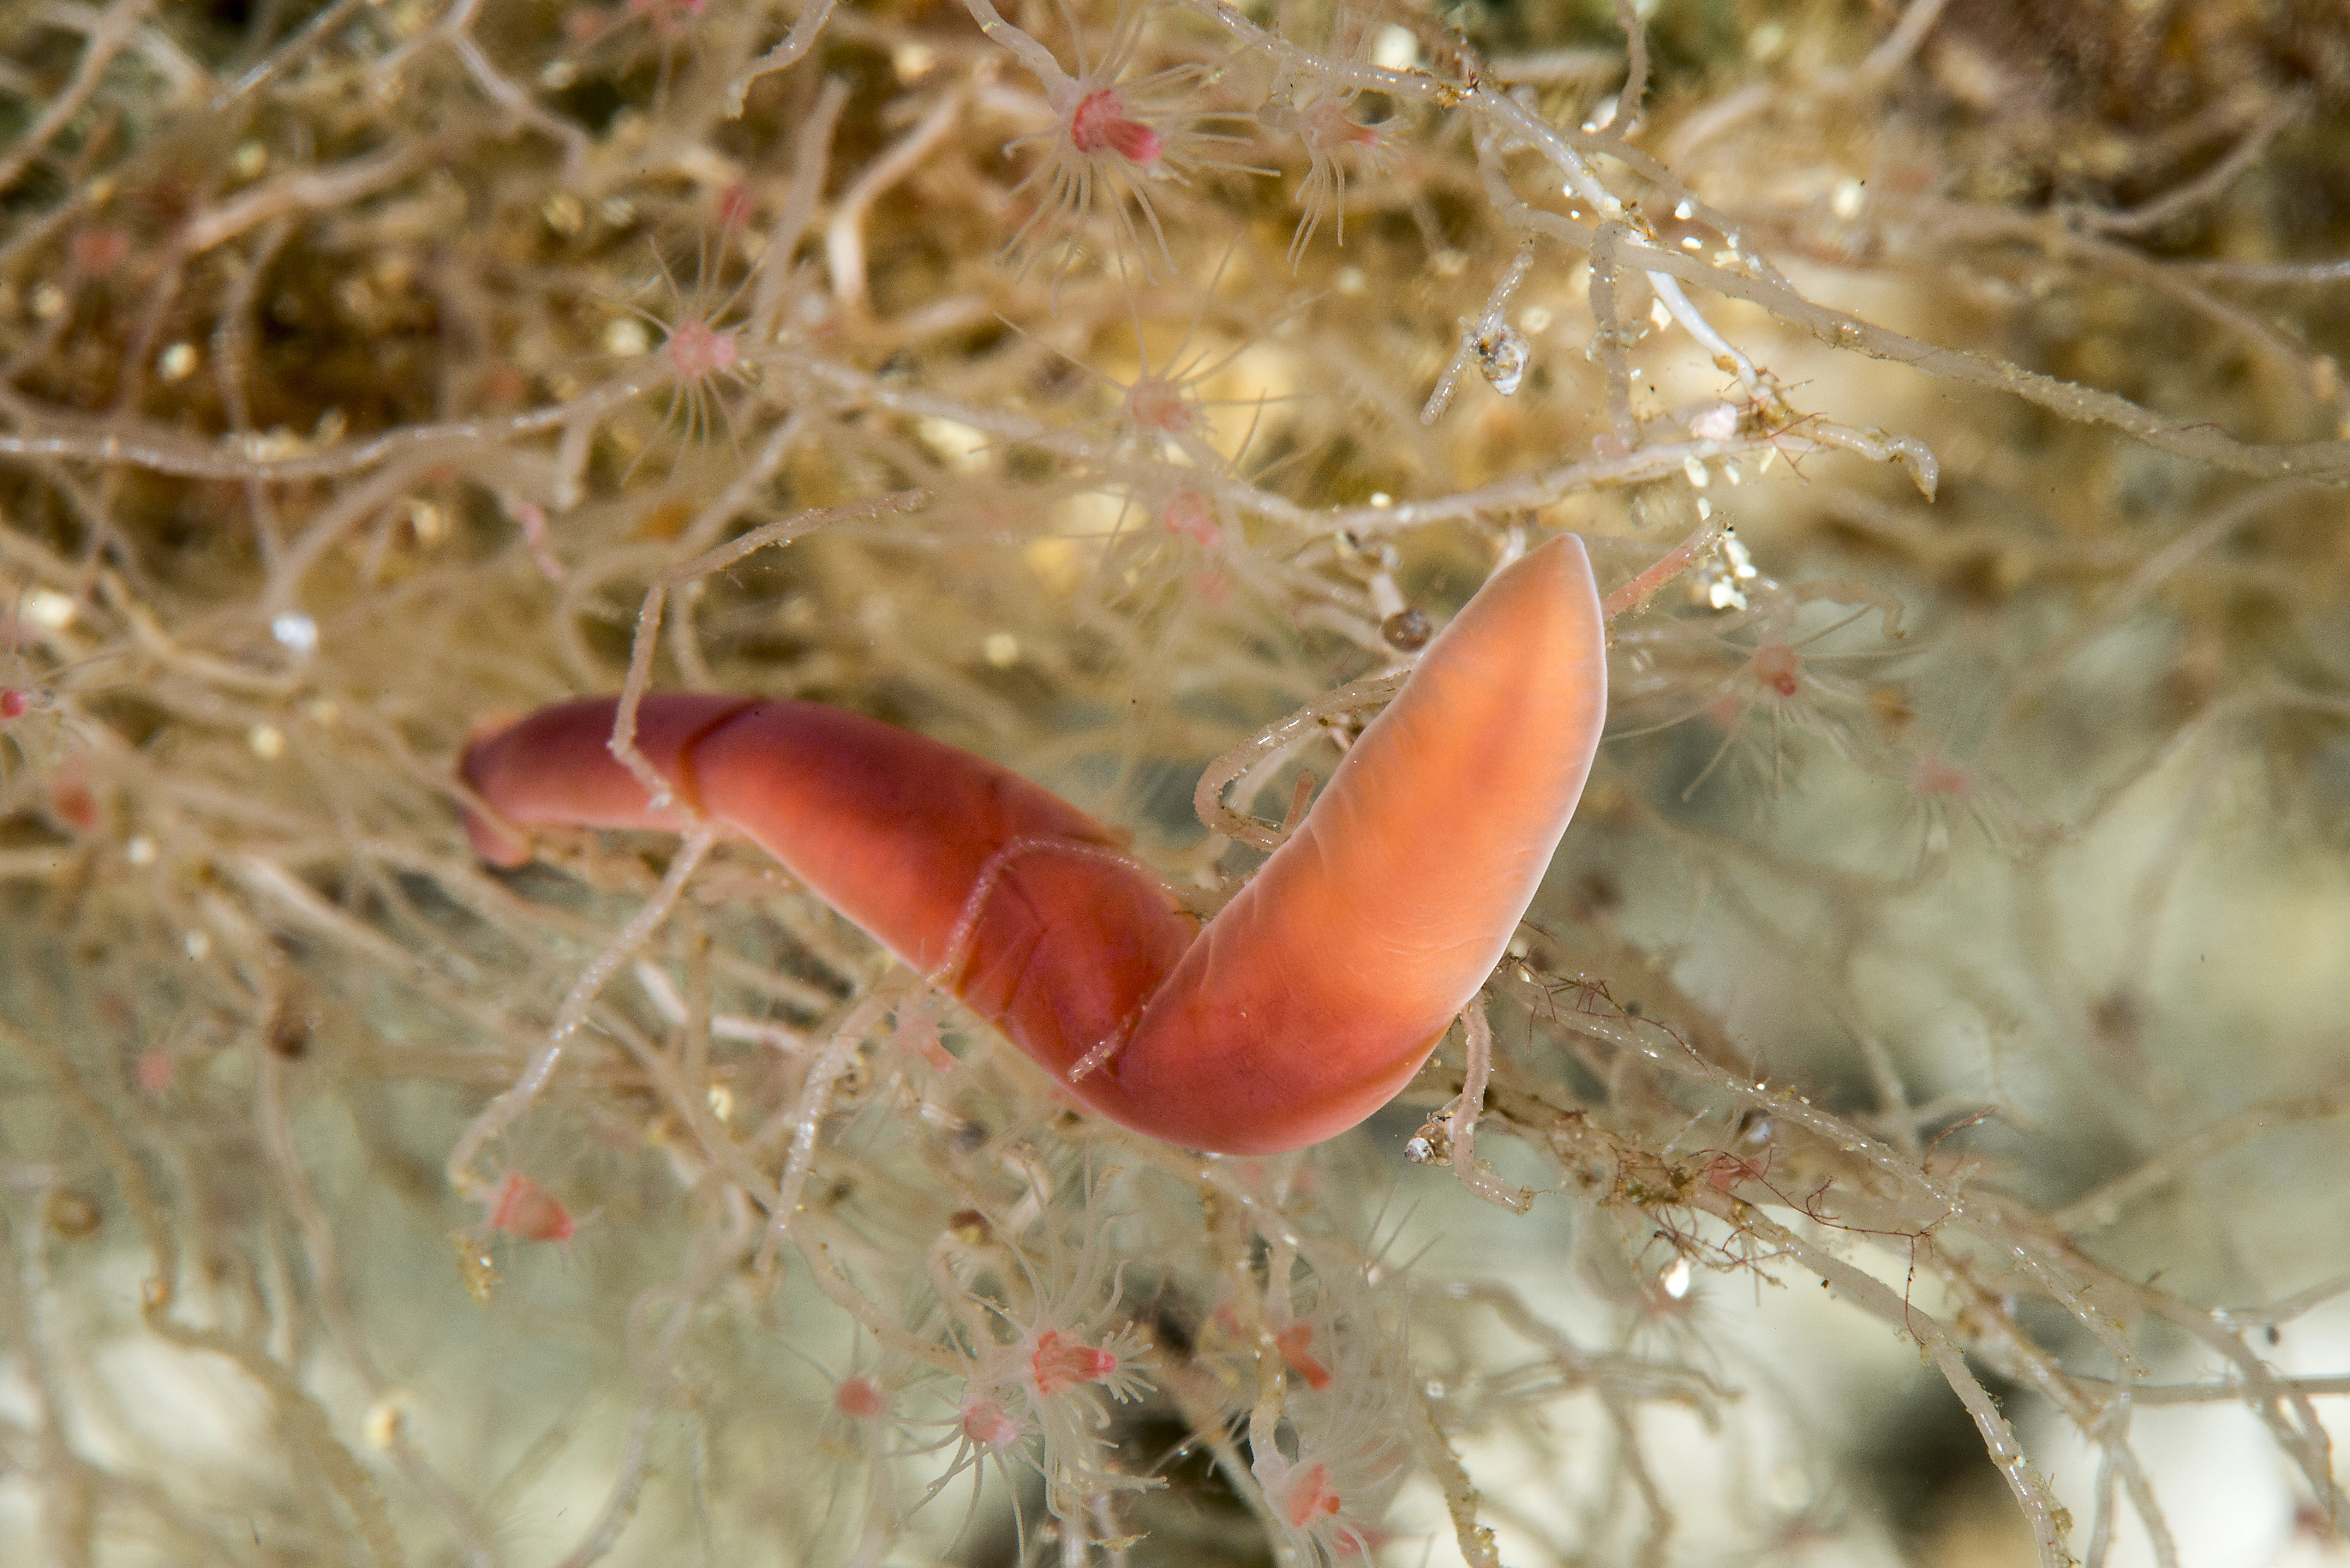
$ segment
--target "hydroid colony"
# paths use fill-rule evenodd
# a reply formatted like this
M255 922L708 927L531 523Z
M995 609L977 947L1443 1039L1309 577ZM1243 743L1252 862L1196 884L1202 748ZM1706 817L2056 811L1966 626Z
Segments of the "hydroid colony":
M1987 1530L2022 1560L2264 1561L2329 1540L2341 1513L2327 1424L2346 1361L2339 1226L2345 745L2341 126L2350 38L2320 16L2191 5L1470 7L342 4L229 12L111 0L8 20L0 229L0 1054L5 1061L0 1527L59 1563L1699 1561L1836 1547L1873 1562ZM1391 1109L1298 1154L1207 1158L1086 1112L1022 1054L738 841L572 830L510 869L473 856L460 753L518 713L594 692L724 690L851 709L989 758L1074 801L1203 918L1237 895L1437 630L1496 572L1564 530L1587 539L1609 625L1610 725L1576 823L1485 992ZM1471 792L1421 808L1463 836L1501 806ZM1557 719L1523 670L1526 745Z

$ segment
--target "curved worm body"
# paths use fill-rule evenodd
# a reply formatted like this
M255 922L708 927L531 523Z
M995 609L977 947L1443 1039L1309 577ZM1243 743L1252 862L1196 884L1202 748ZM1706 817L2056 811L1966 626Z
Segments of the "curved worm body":
M1491 971L1532 899L1581 794L1605 718L1604 621L1586 556L1571 535L1536 550L1490 581L1427 650L1399 693L1358 738L1301 825L1205 929L1121 852L1116 836L1065 801L990 762L860 715L820 705L697 693L649 694L639 708L638 743L681 804L656 803L608 752L615 698L550 707L467 748L462 774L504 823L468 822L476 849L493 864L520 864L528 849L509 829L536 824L682 829L697 812L752 836L835 909L993 1023L1090 1108L1141 1133L1218 1153L1263 1154L1301 1147L1356 1126L1404 1086Z

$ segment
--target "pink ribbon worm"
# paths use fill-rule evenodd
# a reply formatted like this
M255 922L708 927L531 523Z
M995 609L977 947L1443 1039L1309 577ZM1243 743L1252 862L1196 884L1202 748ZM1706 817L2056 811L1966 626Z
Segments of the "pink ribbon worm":
M1582 542L1565 535L1498 573L1424 652L1399 694L1357 738L1304 821L1205 927L1122 852L1118 836L1068 803L991 762L857 713L816 704L705 693L652 693L639 705L636 742L675 796L659 803L609 752L617 698L551 706L467 747L462 776L502 821L469 820L474 847L492 864L519 865L529 851L513 829L538 824L680 830L706 816L753 837L822 899L992 1023L1090 1109L1141 1133L1201 1150L1260 1155L1306 1147L1357 1125L1404 1087L1501 959L1568 825L1599 742L1606 709L1605 619Z

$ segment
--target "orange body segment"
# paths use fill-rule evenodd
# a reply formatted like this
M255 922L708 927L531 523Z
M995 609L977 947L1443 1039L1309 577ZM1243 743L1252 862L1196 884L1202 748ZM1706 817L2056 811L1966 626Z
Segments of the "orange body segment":
M1133 1106L1169 1107L1200 1096L1186 1085L1213 1085L1214 1099L1180 1127L1165 1109L1156 1118L1172 1141L1254 1154L1303 1147L1357 1125L1400 1090L1491 972L1538 888L1583 789L1606 717L1605 629L1586 555L1573 535L1554 540L1493 579L1426 650L1404 689L1359 737L1302 824L1185 955L1107 1071Z
M1267 1153L1302 1147L1353 1127L1399 1091L1499 961L1567 825L1596 748L1605 711L1604 621L1582 544L1566 535L1534 552L1491 581L1428 650L1400 693L1359 738L1302 825L1204 931L1083 812L994 763L858 714L817 705L693 693L649 695L639 711L638 743L677 797L658 806L608 750L617 701L597 699L546 709L467 748L463 776L506 824L681 828L699 811L756 839L811 889L919 971L936 977L1093 1109L1145 1134L1221 1153ZM485 859L515 865L528 853L504 826L478 819L468 827Z
M699 693L651 693L639 706L638 745L673 787L680 805L655 808L639 781L608 753L618 700L593 699L551 707L467 748L463 777L508 824L682 828L687 805L759 842L810 889L921 973L933 976L1056 1075L1123 1030L1194 938L1198 924L1160 885L1121 856L1109 831L1066 801L984 759L851 711L816 704ZM477 820L469 826L485 858L512 865L527 856L498 826Z

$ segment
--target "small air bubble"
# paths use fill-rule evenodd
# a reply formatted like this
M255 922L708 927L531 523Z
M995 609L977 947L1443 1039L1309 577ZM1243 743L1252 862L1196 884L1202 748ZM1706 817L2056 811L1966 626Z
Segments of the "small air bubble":
M893 71L903 84L910 86L917 84L937 67L937 50L928 44L913 40L906 40L896 45L891 51L891 64Z
M916 421L916 427L925 444L960 472L983 472L989 465L989 452L993 441L988 433L973 426L943 417L927 416Z
M280 613L271 621L271 633L276 640L298 656L307 657L315 651L318 644L317 626L313 618L299 612L288 611Z
M1435 634L1432 620L1424 611L1415 607L1408 607L1385 618L1380 628L1382 637L1390 646L1402 652L1416 652L1426 646Z
M1381 29L1374 40L1370 54L1371 63L1388 69L1400 71L1410 69L1417 64L1419 54L1419 42L1410 31L1399 25L1390 24Z
M26 618L49 630L60 630L72 624L76 616L74 600L67 595L47 588L36 588L26 593L22 602L22 613Z
M361 1428L362 1438L369 1447L380 1452L388 1452L404 1443L408 1412L413 1399L405 1390L392 1389L375 1401L366 1413Z
M585 221L585 209L579 199L568 192L558 190L549 193L541 203L541 215L547 227L559 236L569 238L578 233Z
M182 341L171 344L159 355L156 368L159 378L167 383L176 383L188 378L197 369L199 358L197 349L190 343Z
M650 335L644 324L632 317L622 317L608 324L603 334L603 347L608 353L619 357L635 357L647 353L650 347Z

